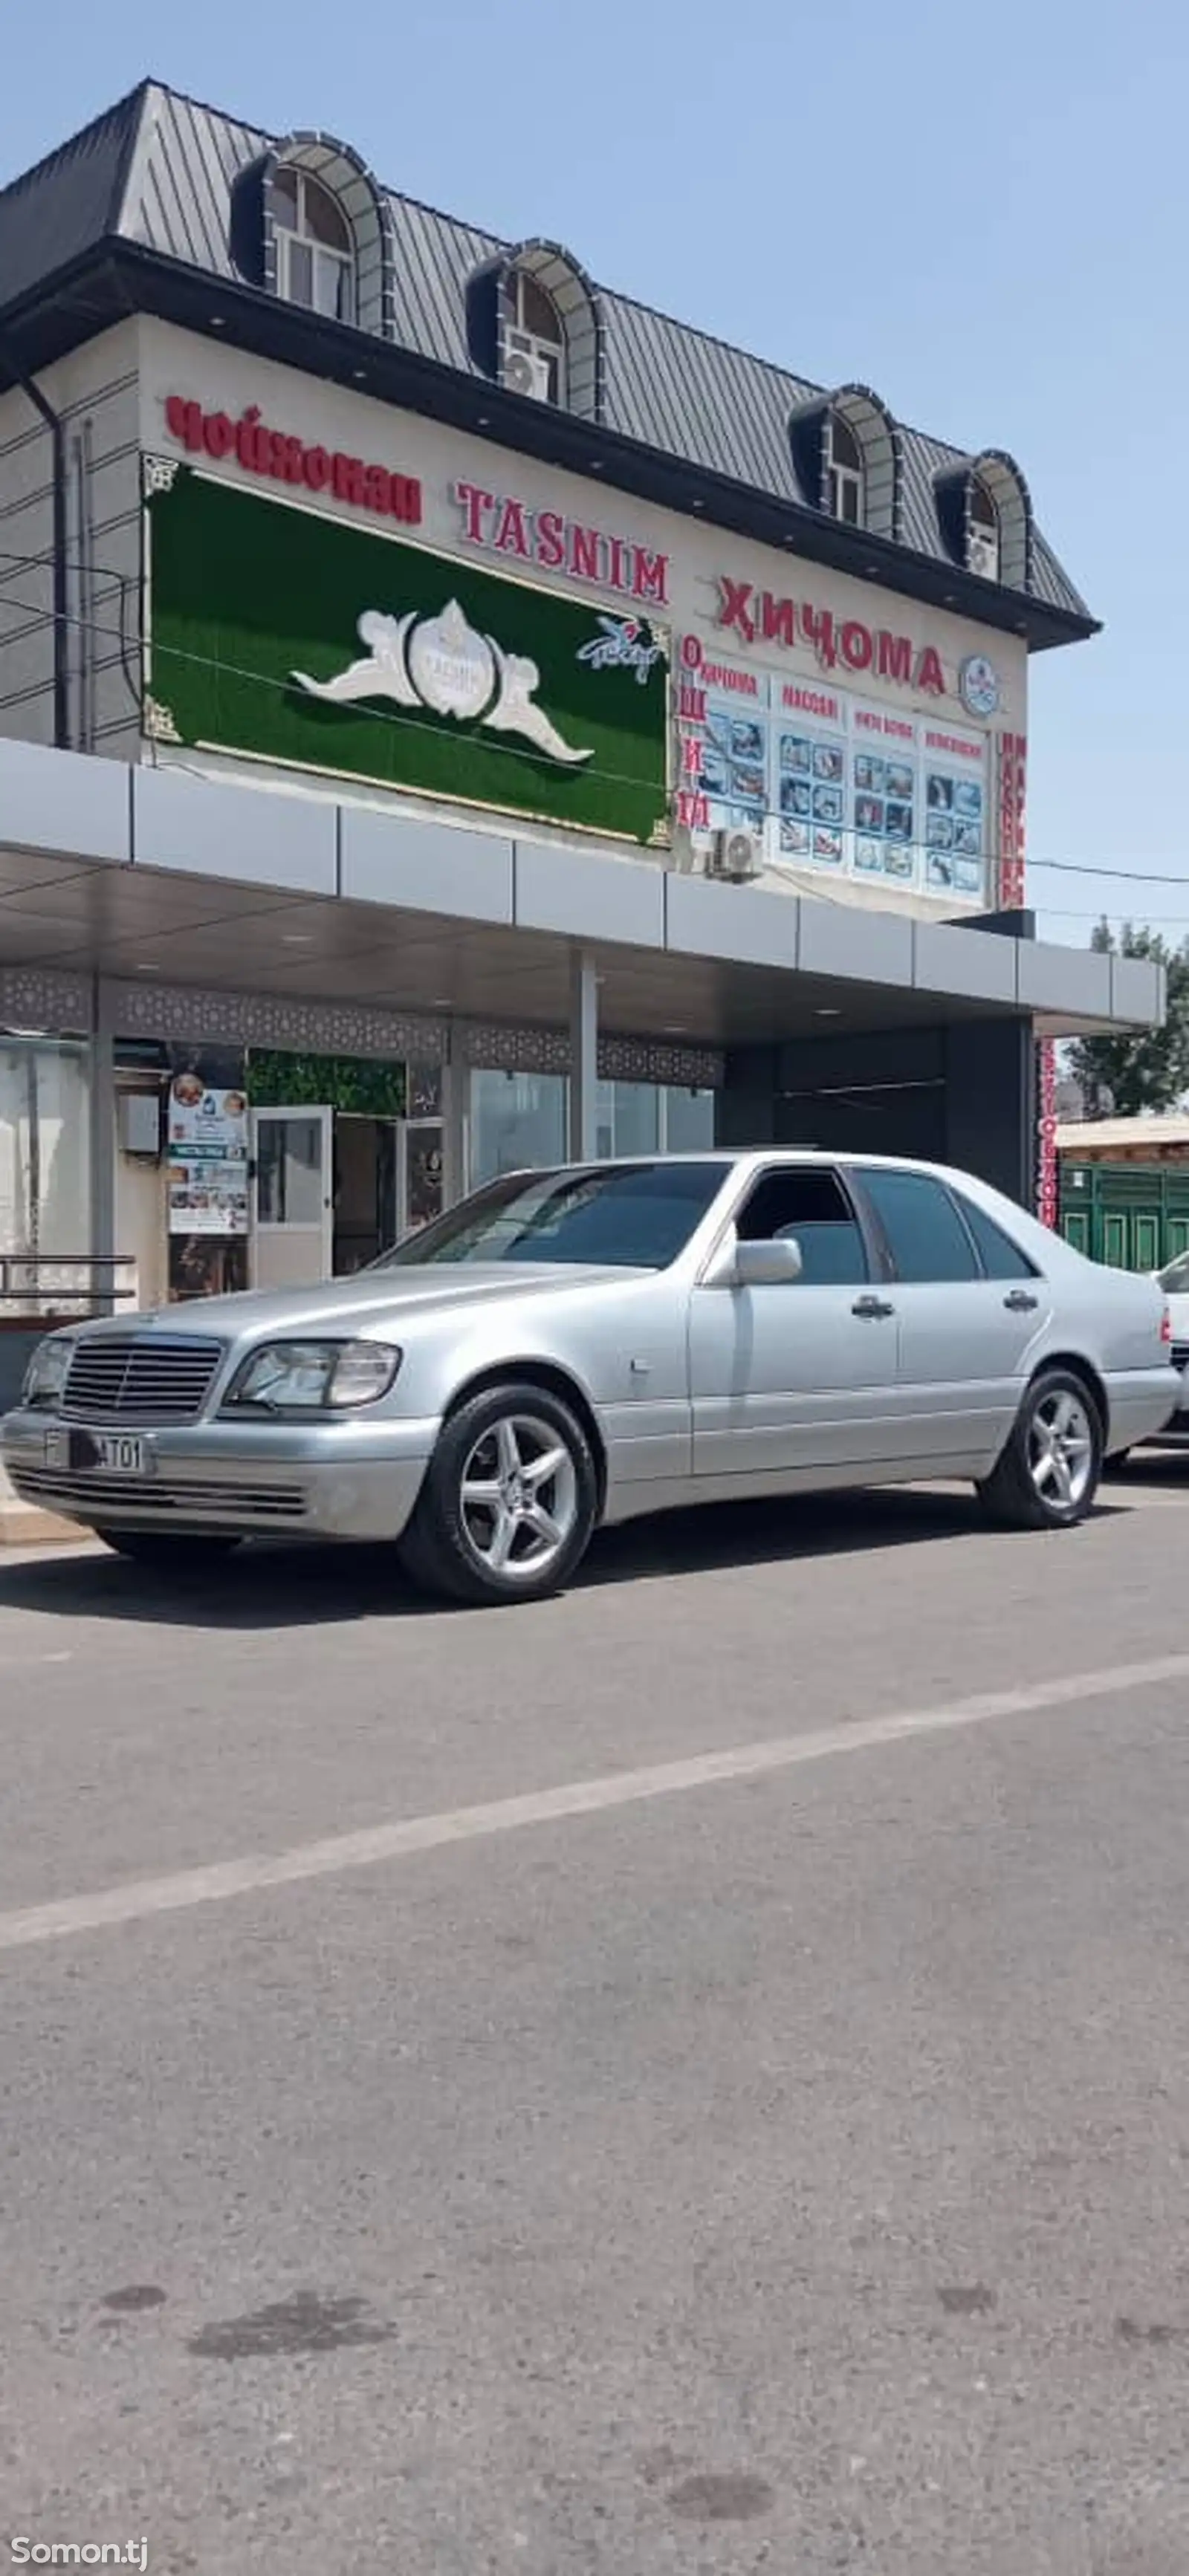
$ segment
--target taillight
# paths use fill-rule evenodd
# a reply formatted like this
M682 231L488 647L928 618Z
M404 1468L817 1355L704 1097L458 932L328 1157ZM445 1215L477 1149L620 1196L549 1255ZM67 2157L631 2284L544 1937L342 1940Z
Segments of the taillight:
M1172 1344L1173 1335L1171 1309L1166 1305L1163 1312L1161 1328L1161 1343L1167 1346Z

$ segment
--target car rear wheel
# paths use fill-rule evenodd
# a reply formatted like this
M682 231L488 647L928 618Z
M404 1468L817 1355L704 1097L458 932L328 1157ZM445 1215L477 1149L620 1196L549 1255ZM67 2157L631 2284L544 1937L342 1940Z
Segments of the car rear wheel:
M1083 1382L1070 1371L1052 1369L1041 1372L1028 1388L1011 1435L992 1475L977 1488L988 1517L1005 1526L1037 1529L1071 1527L1083 1520L1093 1507L1102 1473L1103 1434L1097 1408Z
M180 1531L122 1530L104 1527L94 1533L109 1549L125 1558L168 1573L201 1572L219 1563L242 1543L236 1535L212 1532L187 1533Z
M510 1382L470 1398L445 1422L400 1553L406 1571L419 1587L477 1605L541 1599L563 1587L585 1553L597 1513L597 1477L588 1437L578 1418L560 1398L535 1385Z

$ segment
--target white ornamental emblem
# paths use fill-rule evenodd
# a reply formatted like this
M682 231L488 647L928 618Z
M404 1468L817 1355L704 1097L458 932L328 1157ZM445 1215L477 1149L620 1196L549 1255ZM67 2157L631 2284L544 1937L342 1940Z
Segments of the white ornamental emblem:
M324 683L296 670L291 676L307 694L338 705L377 697L407 708L423 707L461 723L478 722L487 730L518 736L559 764L576 768L593 758L593 748L575 749L568 745L533 698L540 684L540 671L530 659L506 653L492 637L481 635L469 625L457 601L450 601L438 616L428 620L412 610L399 617L368 609L359 617L357 632L367 654Z
M963 704L971 715L988 721L997 711L1000 701L1000 687L998 674L994 664L984 654L973 654L964 659L959 668L959 693Z

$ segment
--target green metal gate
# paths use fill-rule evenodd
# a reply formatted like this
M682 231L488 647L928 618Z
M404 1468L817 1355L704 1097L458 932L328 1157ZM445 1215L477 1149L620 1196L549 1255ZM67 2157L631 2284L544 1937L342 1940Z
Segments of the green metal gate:
M1063 1156L1061 1172L1060 1221L1064 1238L1091 1258L1128 1270L1149 1272L1160 1268L1189 1246L1189 1165L1149 1165L1078 1162Z

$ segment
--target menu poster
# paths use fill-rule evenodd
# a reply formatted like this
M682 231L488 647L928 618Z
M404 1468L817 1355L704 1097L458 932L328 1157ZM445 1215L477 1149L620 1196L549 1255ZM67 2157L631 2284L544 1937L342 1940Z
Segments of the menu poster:
M985 870L986 746L982 737L926 724L921 728L926 812L926 882L932 892L982 896Z
M854 834L854 863L856 874L884 878L902 886L917 882L919 829L918 816L917 727L912 719L882 707L854 704L851 710L851 817Z
M841 866L845 856L846 790L846 749L843 705L837 694L819 686L774 682L774 750L777 836L780 856L829 868Z
M246 1286L249 1201L248 1112L242 1057L233 1051L174 1048L168 1100L168 1168L169 1292L172 1300L229 1292Z
M768 684L766 675L742 667L706 659L698 674L706 692L697 784L707 802L710 829L763 828L769 802Z
M688 639L683 661L696 683L701 718L684 724L682 775L698 789L697 834L747 827L762 835L768 859L798 867L838 870L967 902L983 898L986 862L987 738L859 699L825 681L801 682L750 667L712 660Z

